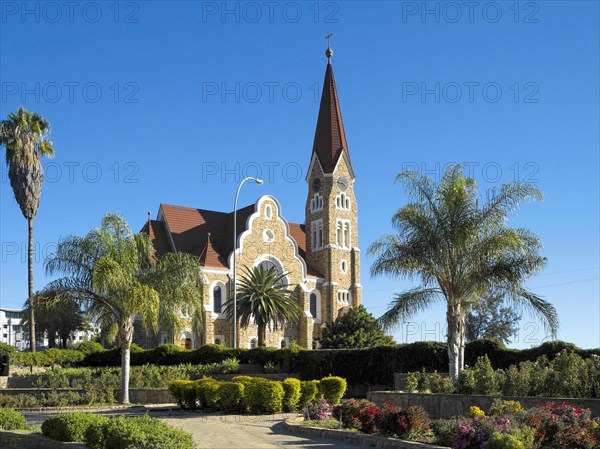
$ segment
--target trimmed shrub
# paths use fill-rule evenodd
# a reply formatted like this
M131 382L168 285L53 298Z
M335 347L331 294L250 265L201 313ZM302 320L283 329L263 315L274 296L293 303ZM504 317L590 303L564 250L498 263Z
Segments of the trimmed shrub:
M301 408L305 406L309 402L315 399L319 394L319 380L310 380L308 381L301 381L301 393L299 401L299 407Z
M182 408L196 409L196 381L182 380L176 380L168 383L168 389L175 399L178 405Z
M0 408L0 429L5 430L14 430L25 429L27 426L26 420L23 415L19 412L11 408Z
M347 384L346 379L336 376L330 376L324 378L320 380L319 384L319 388L320 392L327 401L330 404L334 405L339 403L345 392L347 388Z
M108 421L108 417L80 412L71 412L52 416L44 421L41 428L43 434L56 440L68 442L83 442L85 439L85 433L89 426L93 424L99 424Z
M13 346L0 342L0 375L8 375L7 370L9 363L10 357L17 351Z
M244 392L245 388L244 384L237 382L221 382L219 386L219 390L218 392L220 401L219 404L222 409L226 411L237 411L243 409L244 405Z
M284 389L284 393L283 404L284 411L289 411L296 410L298 406L301 393L301 381L297 379L293 378L288 378L282 381L282 385Z
M219 401L219 391L221 382L213 378L205 377L205 378L195 381L195 386L196 398L200 405L200 409L214 409L218 407Z
M136 418L125 418L121 416L110 419L103 423L91 424L85 434L85 442L94 449L194 449L196 446L191 436L182 430L176 429L157 419L146 416Z
M284 396L284 389L281 382L265 380L260 380L248 384L245 391L246 403L251 412L262 412L273 413L281 410Z

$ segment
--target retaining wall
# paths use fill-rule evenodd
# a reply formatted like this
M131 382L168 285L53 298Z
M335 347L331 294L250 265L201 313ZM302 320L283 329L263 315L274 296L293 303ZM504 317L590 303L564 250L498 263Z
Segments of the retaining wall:
M381 406L385 400L402 407L410 405L418 405L423 407L429 414L431 418L448 418L461 415L467 415L471 406L477 406L486 411L490 408L493 401L498 398L519 401L524 408L531 408L540 403L552 402L557 404L564 403L590 409L593 416L600 416L600 399L578 399L564 398L530 397L489 396L479 395L441 394L407 393L393 391L370 391L367 398Z

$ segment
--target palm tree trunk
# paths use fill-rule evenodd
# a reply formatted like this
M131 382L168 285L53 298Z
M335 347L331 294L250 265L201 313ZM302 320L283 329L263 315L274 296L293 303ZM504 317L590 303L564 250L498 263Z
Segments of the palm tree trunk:
M123 334L121 352L121 392L120 396L122 404L129 404L129 389L130 367L130 351L133 338L133 320L130 320L126 323L125 323L122 330Z
M258 324L258 347L262 347L266 346L266 324Z
M457 380L461 368L460 363L461 358L460 353L461 343L460 339L459 318L457 313L456 306L449 305L447 311L448 333L448 340L449 372L451 379L455 381Z
M36 343L35 322L33 298L34 294L33 271L33 219L28 217L28 290L28 297L30 333L30 352L36 352Z

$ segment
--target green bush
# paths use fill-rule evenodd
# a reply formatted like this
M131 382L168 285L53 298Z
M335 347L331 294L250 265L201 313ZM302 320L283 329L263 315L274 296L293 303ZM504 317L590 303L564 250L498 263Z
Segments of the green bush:
M473 394L490 395L498 394L499 391L494 370L489 359L487 356L479 357L473 370L475 378L475 386Z
M299 401L301 394L301 381L297 379L293 378L288 378L282 381L282 385L284 389L284 393L283 404L284 411L292 411L298 408Z
M281 382L266 380L262 379L248 384L245 389L246 403L251 412L258 413L264 412L271 413L281 411L284 397L284 389Z
M299 407L304 407L304 405L314 400L319 394L319 380L311 380L307 381L301 381L301 393L299 401Z
M17 351L14 347L4 343L0 342L0 375L8 375L7 370L9 363L10 357Z
M85 434L86 443L93 449L194 449L196 446L191 436L182 430L175 429L160 420L151 418L147 416L136 418L125 418L121 416L110 419L103 423L91 424Z
M11 408L0 408L0 429L5 430L14 430L25 429L27 426L26 420L23 415L19 412Z
M196 409L196 381L184 380L178 380L174 381L170 381L168 384L168 389L175 399L178 405L183 408L188 408L194 410Z
M105 348L99 343L95 341L85 341L81 343L74 349L81 352L85 355L95 354L96 353L105 351Z
M417 391L419 383L420 374L417 372L411 372L406 376L405 381L405 391L410 393L411 392Z
M347 388L347 384L346 379L336 376L329 376L320 380L319 384L319 388L320 392L324 398L329 404L334 405L339 403L345 392Z
M195 387L196 397L201 409L214 409L218 407L219 403L219 388L221 382L212 378L208 377L195 381Z
M244 384L237 382L221 382L219 385L219 391L220 407L226 411L240 411L244 406L244 394L245 388Z
M104 416L80 412L71 412L52 416L44 421L41 429L43 434L48 436L56 440L68 442L83 442L85 439L85 433L88 427L93 424L98 424L106 422L108 418Z

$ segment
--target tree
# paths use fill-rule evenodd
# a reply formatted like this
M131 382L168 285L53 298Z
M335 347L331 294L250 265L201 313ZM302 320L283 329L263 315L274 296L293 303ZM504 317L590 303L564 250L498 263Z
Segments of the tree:
M48 346L51 348L56 347L57 340L62 349L67 347L67 342L74 332L84 328L83 314L80 305L70 298L60 299L56 291L46 289L35 294L33 303L36 320L36 327L38 335L43 335L45 332L48 337ZM28 311L29 305L27 302L24 306L25 312L25 318L29 315ZM23 320L22 324L27 325L29 320L27 318Z
M171 329L178 331L191 321L192 329L199 333L202 325L202 276L200 263L194 256L184 253L168 253L156 261L152 256L152 246L148 235L144 233L133 234L124 219L117 215L108 214L103 218L101 227L92 231L84 238L72 236L61 239L55 252L46 261L47 274L61 273L65 276L51 283L49 287L56 290L61 298L69 298L88 305L88 312L102 329L108 329L108 341L118 341L121 347L121 403L129 403L130 348L133 340L134 322L138 315L146 329L156 332L160 329Z
M368 348L378 346L391 346L395 344L393 338L386 336L384 332L373 316L361 305L350 308L346 314L338 316L334 321L323 328L322 339L321 344L323 349L353 349Z
M438 184L414 171L402 171L395 180L405 184L411 202L397 211L391 222L399 233L382 237L369 248L369 253L377 257L371 269L372 275L387 274L396 277L418 278L420 286L396 295L388 309L378 320L386 328L390 328L441 299L447 305L449 371L452 378L457 379L459 371L464 367L464 352L466 333L466 317L471 307L489 293L501 295L517 310L524 308L540 318L554 337L557 333L558 321L556 310L550 303L523 287L524 282L545 266L547 260L539 254L541 242L531 231L521 228L512 228L507 225L508 215L526 200L542 200L542 193L535 186L518 183L505 184L484 204L480 204L477 195L477 186L474 179L465 177L461 165L454 165L447 170Z
M505 344L510 343L511 337L518 332L518 323L522 316L511 308L503 304L503 298L499 296L488 296L473 305L466 318L466 342L481 339L495 339Z
M31 340L30 349L34 353L36 349L35 333L35 320L33 304L34 289L33 274L33 221L39 208L42 186L44 180L41 156L51 157L54 153L53 144L47 137L50 132L50 123L36 112L27 112L24 108L19 108L16 113L10 113L7 120L0 121L0 145L6 146L6 163L9 168L9 177L11 186L22 213L28 223L28 283L29 323Z
M286 273L279 273L275 267L265 269L261 264L252 268L244 268L244 275L240 282L237 295L237 316L242 327L247 327L252 323L258 326L258 346L266 346L266 328L276 330L299 320L302 311L296 300L294 293L289 289L289 285L284 282ZM223 305L229 321L233 320L233 303L231 299Z

